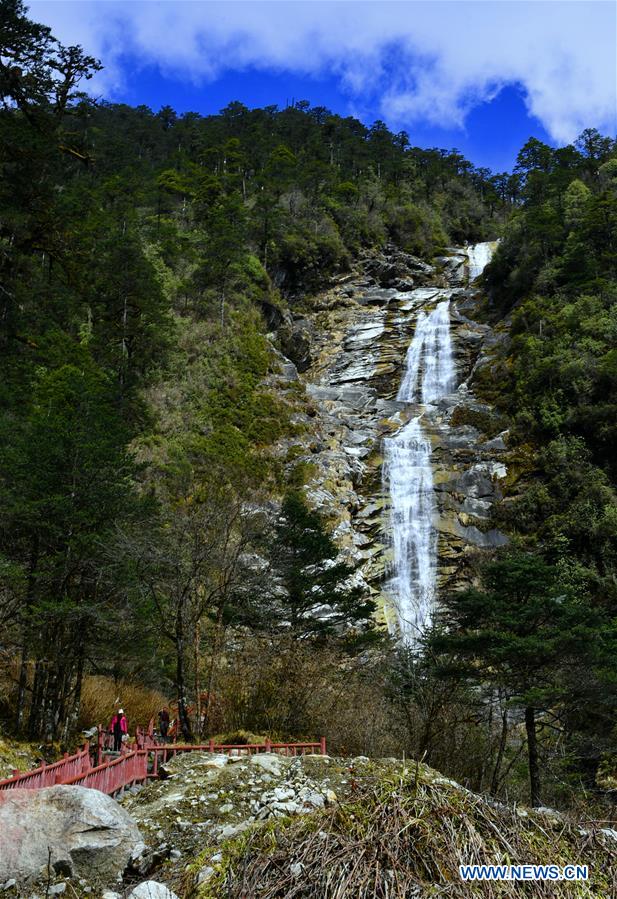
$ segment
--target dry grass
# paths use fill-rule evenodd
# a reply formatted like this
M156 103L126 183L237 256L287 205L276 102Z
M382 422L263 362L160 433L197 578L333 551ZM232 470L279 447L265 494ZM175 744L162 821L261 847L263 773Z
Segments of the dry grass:
M137 685L124 682L117 682L110 678L99 676L89 676L84 679L79 724L79 728L86 729L97 724L107 725L117 708L122 707L127 717L130 732L133 732L136 725L146 726L152 717L156 718L161 707L169 704L169 700L162 694L157 691Z
M419 765L377 780L364 779L355 798L322 813L251 830L225 846L222 862L213 866L216 874L204 885L183 895L207 899L363 899L409 899L413 897L444 896L465 899L496 899L503 896L566 897L609 899L617 895L617 842L597 828L582 829L556 814L543 814L494 804L438 776L431 770ZM539 882L517 885L506 882L463 883L459 875L460 864L550 864L589 864L590 881L573 883ZM211 865L206 852L198 863Z

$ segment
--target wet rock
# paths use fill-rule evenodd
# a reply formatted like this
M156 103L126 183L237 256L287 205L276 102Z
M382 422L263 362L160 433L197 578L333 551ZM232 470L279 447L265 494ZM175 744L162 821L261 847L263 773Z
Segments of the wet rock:
M496 452L504 451L507 449L505 441L503 436L499 435L492 439L481 444L481 449L484 451L498 451Z
M463 285L467 279L466 266L468 259L466 255L456 254L449 256L438 257L436 261L441 265L443 269L449 284L453 286Z
M407 277L408 278L400 278L395 281L394 285L399 292L409 292L413 290L415 286L414 282L411 278Z
M415 280L425 280L434 273L433 267L410 254L403 252L397 247L390 245L385 248L386 252L382 255L367 259L364 264L365 271L377 280L381 287L397 287L400 283L413 284Z
M370 288L364 292L364 294L358 297L358 304L366 306L376 305L379 306L386 306L393 300L397 293L397 291L393 289L375 288Z

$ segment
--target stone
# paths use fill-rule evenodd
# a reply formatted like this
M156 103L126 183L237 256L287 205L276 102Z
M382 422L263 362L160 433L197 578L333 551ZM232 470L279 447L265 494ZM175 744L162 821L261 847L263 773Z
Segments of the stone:
M137 826L126 810L110 797L97 790L74 786L58 786L36 790L22 790L0 791L0 882L13 877L18 881L34 880L45 873L50 859L52 869L57 873L90 879L94 871L100 879L116 879L126 868L136 847L144 841Z
M298 371L296 367L293 362L287 362L281 366L281 373L284 378L289 381L297 381L299 378Z
M315 791L313 791L307 794L303 799L304 805L313 808L320 808L324 806L325 802L324 796L322 794Z
M313 325L306 319L300 319L292 322L287 321L280 327L277 333L281 349L285 356L294 363L299 373L308 370L312 360L311 353L313 334Z
M141 883L129 893L128 899L178 899L177 895L170 890L167 886L159 882L151 880Z
M220 833L221 838L225 840L229 839L233 837L247 829L250 825L249 821L245 821L239 823L235 825L230 824L223 827Z
M229 756L222 754L212 755L202 763L204 767L213 768L217 769L225 767L229 761Z
M101 895L101 899L121 899L121 894L111 890L105 890Z
M55 896L62 895L66 890L66 883L62 882L49 887L46 891L47 896Z
M215 872L214 868L210 866L206 866L200 870L197 876L197 881L198 885L202 885L212 878Z
M250 760L252 765L254 765L266 772L275 776L279 776L281 772L281 759L276 755L268 753L260 753L251 756Z

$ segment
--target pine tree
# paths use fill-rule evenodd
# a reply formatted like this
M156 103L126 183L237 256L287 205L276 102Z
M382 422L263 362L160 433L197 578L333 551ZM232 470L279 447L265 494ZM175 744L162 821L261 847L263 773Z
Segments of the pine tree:
M510 552L503 557L486 565L483 574L483 589L472 589L452 594L446 598L439 625L428 638L428 648L438 659L437 664L443 675L477 684L489 685L504 692L510 703L523 711L526 731L531 804L535 806L541 805L541 775L537 732L539 715L563 699L561 686L563 670L590 665L599 646L598 636L603 626L602 614L570 595L560 584L556 570L537 556L522 552Z
M289 624L297 638L323 639L335 635L344 636L347 630L357 631L360 639L372 636L373 625L372 618L375 608L374 602L366 597L364 589L352 583L353 567L337 560L338 550L326 529L322 516L309 508L301 492L292 490L284 498L272 553L272 564L284 593L280 598L282 619Z

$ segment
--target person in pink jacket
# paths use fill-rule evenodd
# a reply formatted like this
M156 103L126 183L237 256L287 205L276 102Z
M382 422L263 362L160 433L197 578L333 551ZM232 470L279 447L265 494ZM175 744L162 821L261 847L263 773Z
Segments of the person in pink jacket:
M122 736L128 733L128 726L126 717L122 708L112 717L109 729L114 738L114 751L119 752L122 747Z

